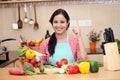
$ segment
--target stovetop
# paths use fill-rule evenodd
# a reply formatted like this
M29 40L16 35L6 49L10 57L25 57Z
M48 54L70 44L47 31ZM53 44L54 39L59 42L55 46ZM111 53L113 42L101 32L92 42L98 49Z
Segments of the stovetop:
M7 48L3 46L0 46L0 54L5 53L3 52L7 51Z
M0 49L0 68L4 67L11 63L16 61L17 59L18 61L18 52L16 51L5 51Z

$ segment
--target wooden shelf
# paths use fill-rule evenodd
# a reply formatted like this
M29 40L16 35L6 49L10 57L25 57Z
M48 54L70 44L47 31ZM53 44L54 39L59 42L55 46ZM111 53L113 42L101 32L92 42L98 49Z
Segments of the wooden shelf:
M15 7L15 5L20 4L23 6L26 2L27 5L30 5L32 2L32 4L36 4L38 6L42 6L46 5L44 6L49 5L47 6L52 5L78 5L83 4L81 5L86 4L120 4L120 0L10 0L6 1L0 1L0 7L4 6L3 5L7 8L10 7L8 8L13 7Z

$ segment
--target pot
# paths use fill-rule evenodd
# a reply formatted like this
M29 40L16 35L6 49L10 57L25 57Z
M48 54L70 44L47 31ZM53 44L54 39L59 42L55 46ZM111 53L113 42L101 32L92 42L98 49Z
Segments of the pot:
M0 40L0 44L6 41L17 40L13 38L8 38L6 39Z

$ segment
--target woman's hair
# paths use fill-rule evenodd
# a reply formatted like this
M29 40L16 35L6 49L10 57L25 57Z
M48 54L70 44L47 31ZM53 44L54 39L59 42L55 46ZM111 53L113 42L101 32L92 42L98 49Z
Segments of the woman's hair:
M54 53L55 51L55 48L57 41L55 34L55 32L51 35L48 45L48 50L50 54L51 57ZM67 21L68 23L70 19L70 18L67 12L63 9L57 9L52 15L49 21L53 26L53 23L54 17L60 14L62 14L65 18ZM68 26L69 28L69 23ZM67 29L68 29L68 28L67 27Z

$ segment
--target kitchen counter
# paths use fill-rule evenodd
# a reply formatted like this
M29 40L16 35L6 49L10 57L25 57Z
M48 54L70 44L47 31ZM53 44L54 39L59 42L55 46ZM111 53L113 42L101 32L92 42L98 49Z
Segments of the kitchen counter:
M8 73L8 70L15 67L15 68L19 68L22 69L22 65L21 67L20 63L18 59L15 63L12 63L8 65L3 68L0 68L0 80L10 80L8 79L17 80L120 80L120 75L119 77L120 73L120 69L119 71L109 71L104 69L104 67L100 67L99 72L97 73L81 74L80 73L71 75L67 74L55 74L56 71L57 73L58 69L59 68L53 68L51 69L47 68L45 69L45 73L48 73L46 74L34 75L30 76L26 75L21 76L11 75Z
M120 76L118 75L120 75L120 71L112 71L104 70L104 67L100 67L99 72L97 73L80 74L81 73L75 74L70 74L72 75L66 74L55 74L56 71L58 71L58 68L54 68L50 69L46 68L48 69L45 69L45 72L48 74L33 75L32 76L26 75L21 76L11 75L8 73L8 70L11 68L0 68L0 77L1 75L0 80L11 80L9 79L16 80L120 80Z

